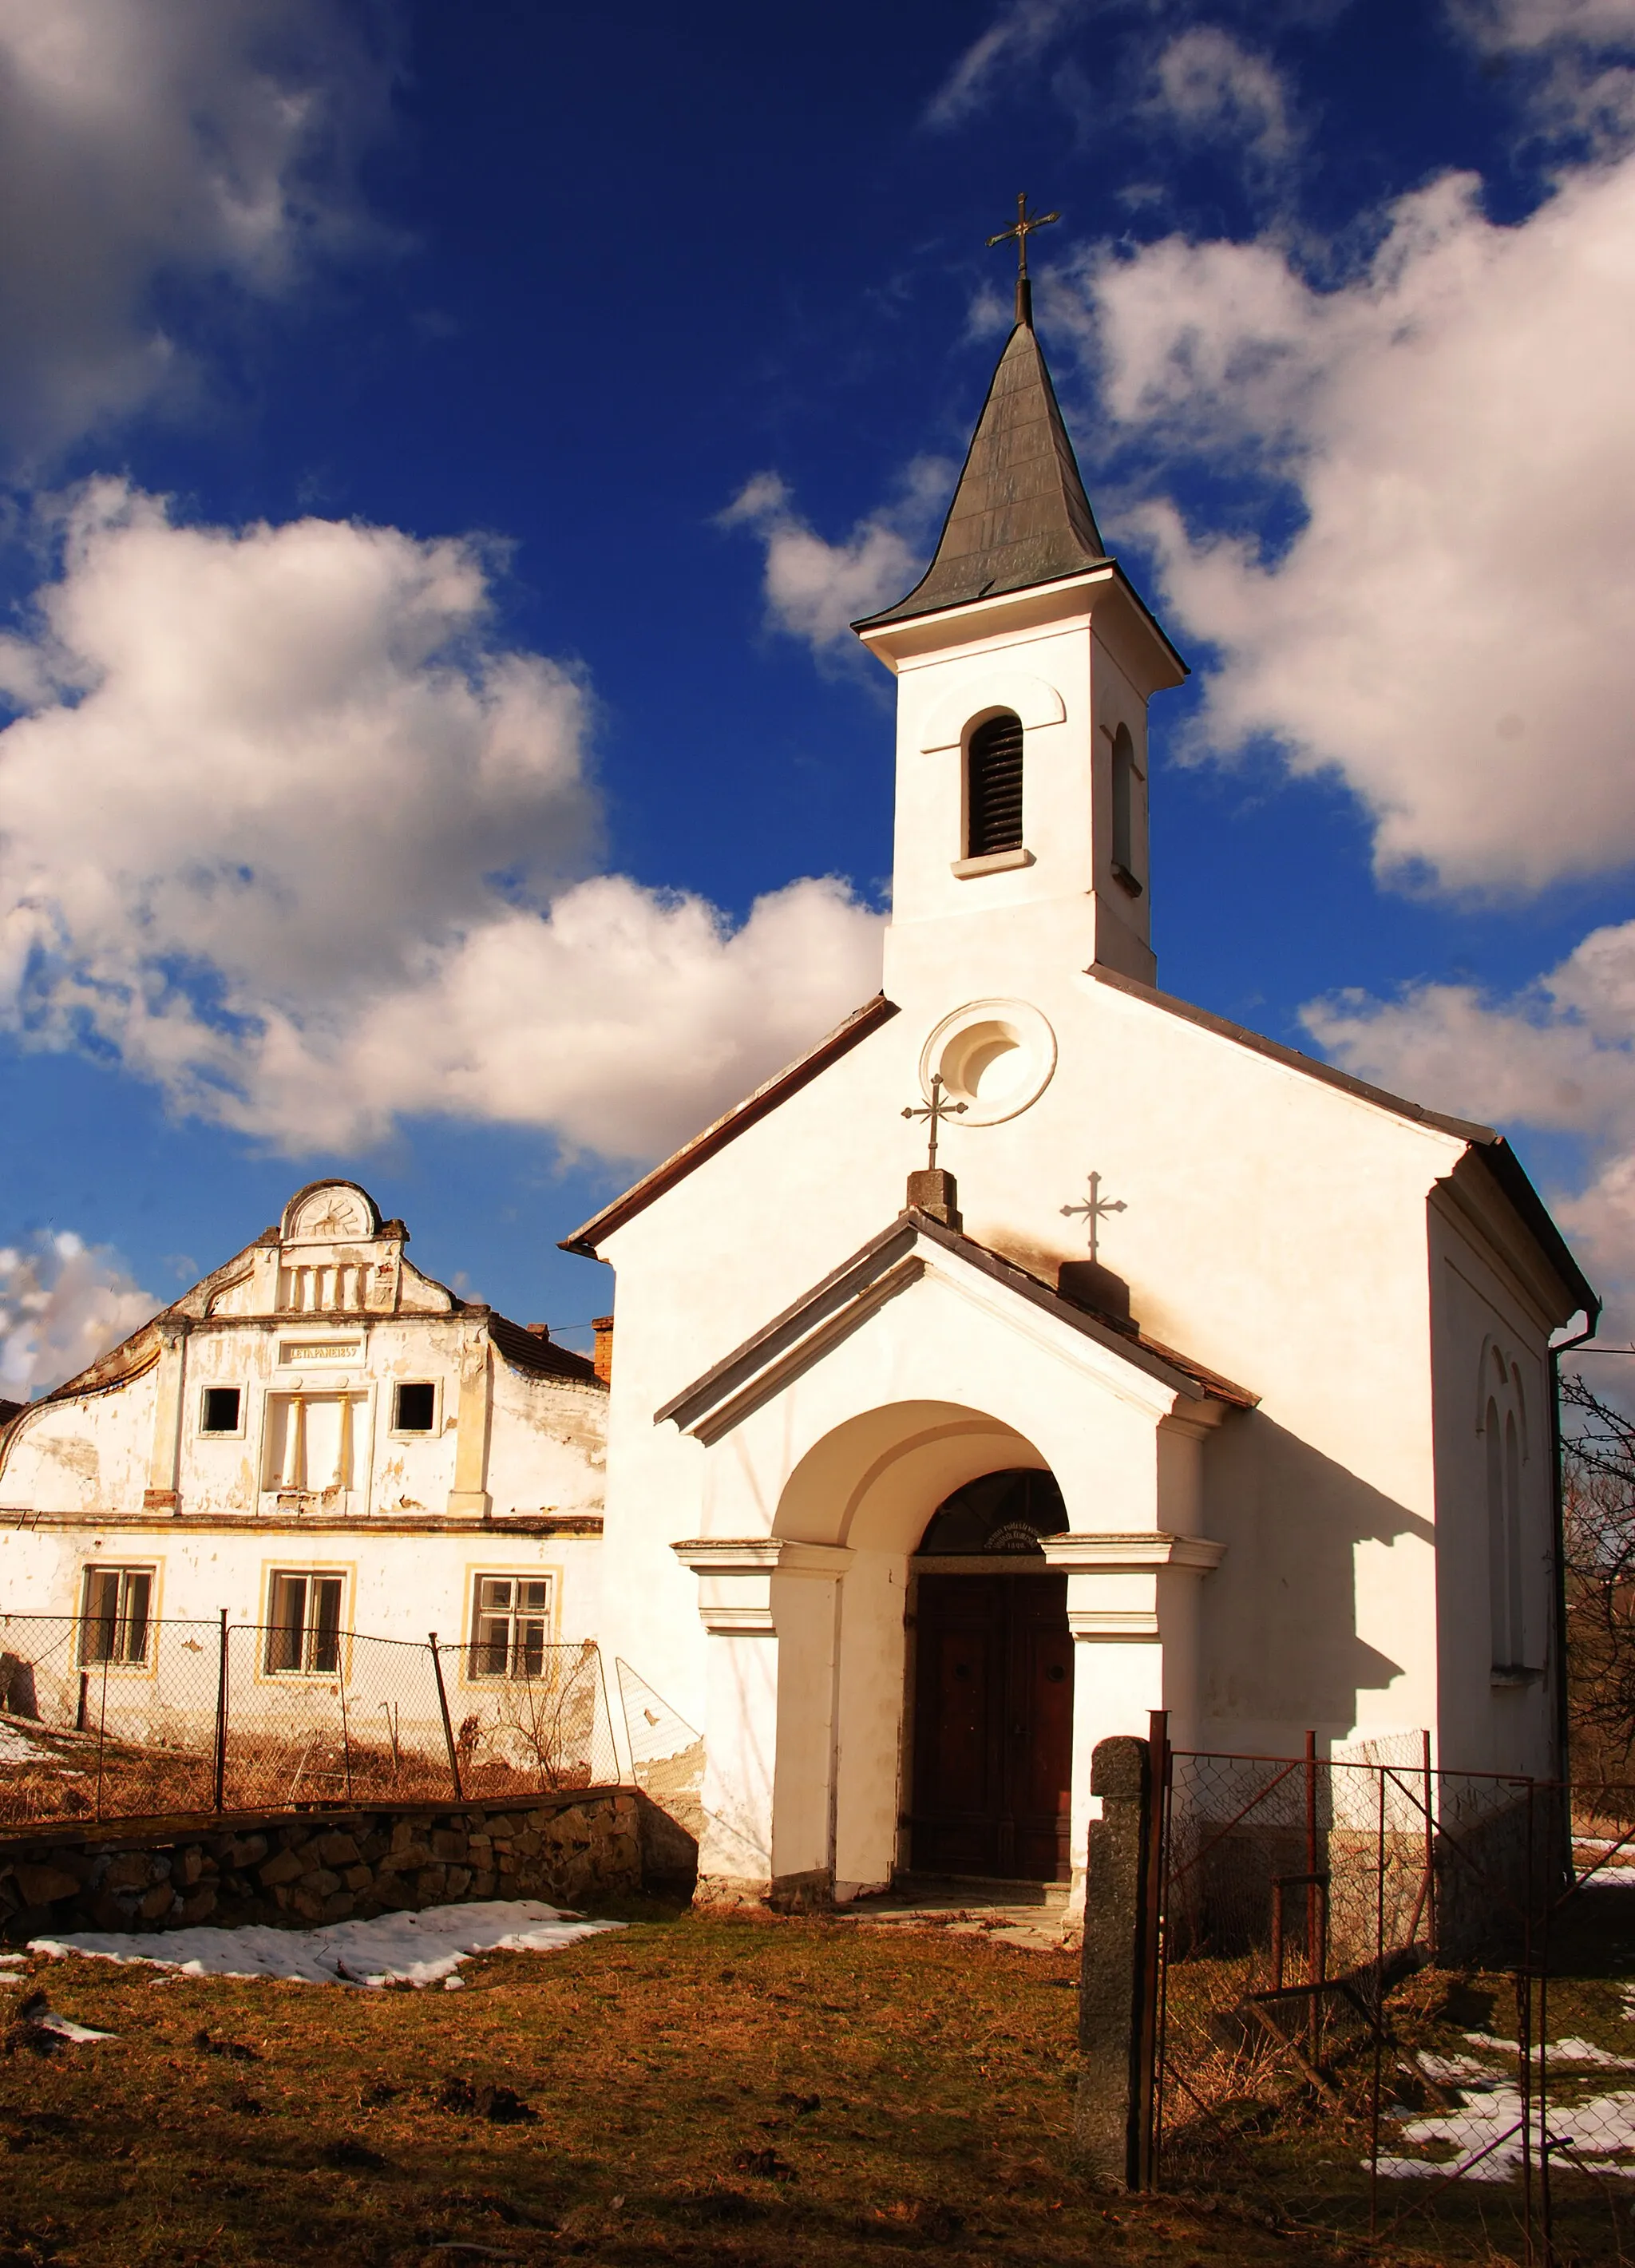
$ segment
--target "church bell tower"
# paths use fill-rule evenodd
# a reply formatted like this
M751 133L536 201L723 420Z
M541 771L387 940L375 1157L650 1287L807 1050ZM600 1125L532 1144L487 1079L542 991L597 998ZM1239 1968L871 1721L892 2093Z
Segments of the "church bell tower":
M1022 254L1015 324L999 360L932 563L917 585L897 604L854 625L857 634L898 680L894 905L887 945L886 988L894 996L926 968L969 966L974 979L1024 981L1042 956L1083 968L1098 963L1150 983L1154 981L1147 839L1147 703L1153 693L1181 683L1187 667L1101 541L1032 321L1024 213L1018 233Z

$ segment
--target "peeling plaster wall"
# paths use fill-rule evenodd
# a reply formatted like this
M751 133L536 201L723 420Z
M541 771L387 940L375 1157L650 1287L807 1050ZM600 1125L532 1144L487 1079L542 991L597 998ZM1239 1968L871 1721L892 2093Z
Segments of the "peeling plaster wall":
M463 1303L404 1259L401 1224L379 1224L365 1192L335 1182L298 1193L284 1225L216 1271L85 1376L97 1389L39 1403L15 1421L0 1445L0 1612L71 1615L80 1609L86 1565L131 1564L153 1569L157 1616L264 1621L275 1571L335 1570L347 1577L343 1619L358 1632L423 1639L432 1626L446 1639L467 1636L478 1573L551 1575L553 1639L575 1642L599 1635L599 1562L607 1392L595 1380L527 1370L495 1346L487 1308ZM430 1429L401 1426L396 1389L412 1382L434 1388ZM237 1425L205 1431L210 1389L237 1389Z

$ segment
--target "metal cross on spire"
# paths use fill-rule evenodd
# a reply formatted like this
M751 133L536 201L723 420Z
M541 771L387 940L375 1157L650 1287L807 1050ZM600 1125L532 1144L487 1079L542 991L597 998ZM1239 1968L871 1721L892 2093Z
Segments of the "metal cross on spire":
M1027 213L1026 193L1019 193L1017 200L1018 216L1015 223L986 240L990 248L1013 238L1016 239L1018 253L1018 272L1016 290L1016 321L1031 324L1031 288L1027 271L1027 238L1036 230L1060 220L1060 213L1054 211L1042 215Z
M1088 1200L1079 1204L1061 1206L1060 1211L1064 1217L1084 1216L1088 1226L1090 1257L1093 1263L1098 1261L1099 1227L1101 1219L1111 1214L1121 1213L1127 1209L1125 1202L1107 1200L1100 1195L1101 1178L1098 1171L1088 1174Z
M923 1119L928 1122L929 1146L928 1170L936 1171L939 1129L944 1120L954 1116L964 1114L969 1106L965 1102L949 1102L946 1097L940 1072L933 1073L930 1083L931 1097L929 1104L917 1107L904 1107L901 1115L906 1119Z

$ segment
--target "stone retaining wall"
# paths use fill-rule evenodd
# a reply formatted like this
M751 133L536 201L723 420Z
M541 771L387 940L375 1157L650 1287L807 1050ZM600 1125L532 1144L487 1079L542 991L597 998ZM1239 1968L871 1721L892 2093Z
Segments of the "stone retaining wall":
M258 1921L299 1927L472 1899L534 1896L573 1907L603 1896L629 1896L643 1886L637 1798L629 1791L587 1791L509 1808L430 1806L110 1824L69 1832L60 1829L0 1838L0 1939L13 1942L64 1929L158 1930L207 1922L222 1926Z

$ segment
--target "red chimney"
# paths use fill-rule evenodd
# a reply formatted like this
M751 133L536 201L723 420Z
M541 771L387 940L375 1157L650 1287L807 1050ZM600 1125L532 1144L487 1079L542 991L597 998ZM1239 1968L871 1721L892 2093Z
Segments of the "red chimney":
M610 1384L613 1353L614 1317L610 1314L593 1320L594 1344L593 1363L596 1374L604 1384Z

